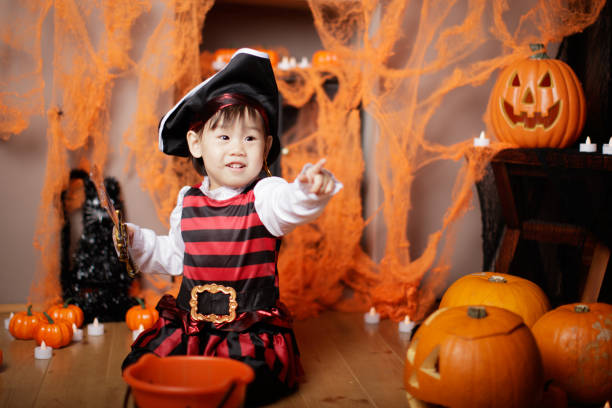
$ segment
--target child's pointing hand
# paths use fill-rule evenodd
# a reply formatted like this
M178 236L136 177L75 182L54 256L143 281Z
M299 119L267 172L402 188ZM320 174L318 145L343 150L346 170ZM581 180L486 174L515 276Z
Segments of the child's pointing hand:
M328 171L322 167L326 163L326 159L322 158L315 165L310 167L305 171L299 175L297 180L301 183L310 185L309 192L318 195L325 195L331 193L335 185L334 179Z

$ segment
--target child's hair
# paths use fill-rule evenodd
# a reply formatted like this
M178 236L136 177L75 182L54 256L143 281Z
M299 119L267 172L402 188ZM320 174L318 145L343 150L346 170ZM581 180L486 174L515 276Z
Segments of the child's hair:
M204 132L215 129L219 126L222 126L227 123L232 123L237 120L247 117L256 119L260 128L264 129L263 119L258 111L253 107L246 105L232 105L219 110L214 114L210 118L206 123L196 123L192 125L191 130L197 133L200 139L204 134ZM202 157L198 158L191 156L192 165L200 175L205 176L206 174L204 163Z

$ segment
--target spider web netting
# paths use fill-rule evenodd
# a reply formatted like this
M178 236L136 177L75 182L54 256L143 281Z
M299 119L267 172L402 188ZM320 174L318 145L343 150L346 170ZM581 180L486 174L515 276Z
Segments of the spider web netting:
M528 43L553 43L594 23L605 0L583 1L539 0L523 6L525 11L517 21L508 21L509 0L371 0L337 1L311 0L307 1L323 46L339 56L339 65L296 70L289 75L276 73L284 103L301 109L295 125L283 132L282 145L290 150L281 160L282 176L291 181L305 163L327 157L327 166L345 186L316 222L299 227L284 238L279 262L281 297L299 319L329 308L350 311L365 310L373 304L382 316L398 320L407 315L417 321L426 314L446 281L455 240L453 227L472 204L472 187L485 173L490 158L504 146L496 142L488 149L474 149L470 140L447 145L428 139L427 126L447 95L458 88L482 85L502 66L530 54ZM47 164L34 244L41 252L41 267L32 285L31 301L50 302L59 295L59 232L63 223L60 194L68 189L70 169L76 165L86 169L94 162L103 169L109 153L109 108L114 85L119 78L134 74L138 79L138 103L128 131L123 136L132 165L152 199L160 219L166 222L181 186L199 181L187 161L165 156L158 151L156 132L162 95L179 95L202 80L201 62L210 58L200 55L201 33L214 0L161 0L164 11L139 55L132 54L132 31L139 18L151 11L152 0L116 0L79 2L75 0L32 0L3 4L0 45L3 57L21 61L20 72L3 71L0 98L1 138L19 137L34 115L47 114ZM416 172L437 161L462 162L440 229L430 234L425 249L417 256L411 256L406 230L413 202L411 188ZM373 213L383 218L386 232L383 259L374 261L361 247L362 234L373 215L363 216L364 156L371 157L383 198ZM42 76L41 32L44 20L53 14L53 83L45 85ZM373 151L362 151L363 112L374 122L375 140ZM332 78L337 81L337 92L330 97L323 84ZM478 50L495 43L497 52L484 58ZM418 16L416 25L406 26L406 15ZM50 100L44 101L44 86L51 86ZM100 34L90 29L95 24L105 27ZM317 108L307 108L314 98Z

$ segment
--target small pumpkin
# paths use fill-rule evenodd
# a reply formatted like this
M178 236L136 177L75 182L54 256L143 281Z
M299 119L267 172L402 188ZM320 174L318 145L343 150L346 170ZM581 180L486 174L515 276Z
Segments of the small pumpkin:
M46 320L41 320L35 331L34 336L36 343L40 346L43 340L47 346L54 348L60 348L66 346L71 342L73 334L72 325L70 322L60 319L53 320L50 315L43 311Z
M26 312L18 312L12 317L9 323L9 331L14 338L28 340L33 338L35 330L41 319L42 315L38 312L32 312L32 305L28 305Z
M46 312L54 319L62 319L74 323L77 327L81 328L84 320L84 314L82 309L77 305L69 303L73 300L69 298L62 304L58 304L50 307Z
M608 400L612 400L612 305L601 303L574 303L560 306L541 317L532 328L541 353L546 380L555 380L566 392L570 401L585 404L595 404L600 406Z
M312 61L312 66L316 68L323 68L331 66L335 66L339 65L339 60L337 54L331 51L325 50L318 50L313 54Z
M586 119L586 102L580 82L571 68L562 61L549 58L542 44L531 44L531 49L536 53L529 58L512 63L501 72L491 92L489 104L489 116L494 133L498 140L527 148L563 148L572 145L580 135Z
M153 326L157 321L159 317L158 311L154 308L146 307L142 299L136 298L138 305L132 307L127 311L126 316L126 322L130 330L137 330L142 325L145 330Z
M480 272L463 276L448 287L441 300L440 307L447 307L467 305L487 305L505 308L521 316L528 327L532 327L539 318L550 309L550 304L546 295L536 284L526 279L513 275L491 272Z
M409 395L426 402L445 406L473 408L484 407L523 408L535 406L541 401L543 382L541 361L535 340L520 316L507 310L490 306L460 306L440 309L429 316L416 332L407 351L404 375L405 388Z

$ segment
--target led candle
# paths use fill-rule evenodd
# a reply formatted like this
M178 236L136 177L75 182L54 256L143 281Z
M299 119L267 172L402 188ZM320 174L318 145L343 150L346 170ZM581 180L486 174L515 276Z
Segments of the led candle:
M364 321L369 324L378 324L380 320L380 316L376 311L374 307L371 307L369 311L369 312L364 315Z
M142 324L140 324L138 328L138 329L132 331L132 339L135 340L144 330L144 328Z
M608 143L602 145L602 152L603 154L612 155L612 137L611 137Z
M13 318L14 314L15 313L11 312L9 317L4 319L4 326L7 331L9 328L10 320Z
M309 68L310 66L310 64L307 57L302 57L298 65L299 68Z
M580 143L579 147L579 151L582 152L596 152L597 148L597 145L592 143L589 136L587 136L585 143Z
M409 317L410 316L405 316L404 320L399 323L399 331L403 333L411 333L415 326L415 322L412 322Z
M72 328L73 334L72 341L76 341L74 342L81 341L83 338L83 330L78 328L77 327L75 323L72 323Z
M283 70L287 70L291 69L289 58L285 56L283 56L281 60L278 64L278 69Z
M46 346L46 344L43 340L40 346L35 347L34 351L34 355L35 359L40 359L42 360L51 358L53 349L50 347Z
M89 336L100 336L104 334L104 325L100 323L99 322L97 317L95 317L93 323L87 325L87 332Z
M480 135L478 138L474 138L473 141L473 145L476 147L484 147L489 146L490 142L490 140L489 139L485 137L485 132L483 131L481 131Z

